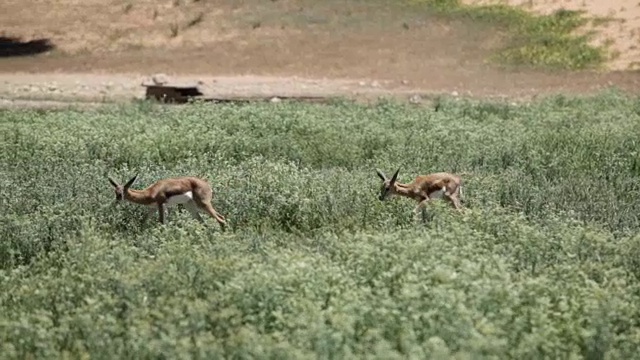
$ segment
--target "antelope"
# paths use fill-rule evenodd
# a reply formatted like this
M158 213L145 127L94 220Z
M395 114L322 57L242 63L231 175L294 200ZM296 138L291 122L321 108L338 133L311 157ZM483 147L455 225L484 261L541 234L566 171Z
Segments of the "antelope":
M213 218L217 221L224 231L226 224L226 219L215 210L211 204L213 196L213 191L207 181L196 177L179 177L162 179L142 190L135 190L130 188L138 178L137 174L123 185L119 184L110 177L107 178L111 184L115 189L116 201L120 201L125 200L134 203L147 206L149 210L143 219L145 220L153 213L157 210L159 213L159 222L164 224L165 220L165 206L170 207L182 204L190 213L192 217L202 223L205 221L200 217L199 210L205 211Z
M394 196L403 196L418 201L417 206L414 211L416 218L426 206L429 201L436 199L443 198L449 202L456 210L462 211L460 200L462 196L462 180L460 176L445 172L434 173L426 175L420 175L415 178L413 182L406 184L397 182L398 175L400 168L395 172L391 179L388 179L384 173L378 169L375 170L383 182L380 191L379 200L382 201Z

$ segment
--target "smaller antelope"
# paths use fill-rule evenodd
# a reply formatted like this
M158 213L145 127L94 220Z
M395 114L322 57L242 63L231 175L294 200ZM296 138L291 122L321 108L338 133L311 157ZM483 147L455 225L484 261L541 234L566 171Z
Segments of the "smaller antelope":
M445 172L435 173L417 176L412 183L406 184L397 182L399 168L389 180L382 171L376 169L377 174L383 181L380 192L379 200L383 201L388 198L396 195L406 197L418 201L418 204L414 212L417 217L422 209L423 210L427 203L434 199L443 198L449 202L456 210L461 211L462 207L460 201L462 194L462 181L460 176Z
M116 197L116 201L126 200L133 203L144 205L149 207L149 212L146 214L145 219L150 215L157 210L159 213L159 219L160 223L164 223L165 217L164 208L166 204L169 207L181 204L191 213L192 217L196 219L200 222L204 222L199 214L199 210L205 211L220 224L221 228L224 230L226 223L225 218L216 211L211 204L213 196L213 191L207 181L196 177L181 177L161 179L143 190L134 190L130 188L137 179L139 175L136 175L123 185L118 184L109 176L108 180L115 189Z

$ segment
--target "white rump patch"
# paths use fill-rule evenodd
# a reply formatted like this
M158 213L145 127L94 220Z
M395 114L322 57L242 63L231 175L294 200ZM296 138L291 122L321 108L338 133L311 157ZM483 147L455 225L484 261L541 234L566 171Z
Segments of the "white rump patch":
M174 206L180 204L185 204L189 202L193 199L193 195L191 191L189 191L182 194L175 195L168 198L166 202L167 206Z

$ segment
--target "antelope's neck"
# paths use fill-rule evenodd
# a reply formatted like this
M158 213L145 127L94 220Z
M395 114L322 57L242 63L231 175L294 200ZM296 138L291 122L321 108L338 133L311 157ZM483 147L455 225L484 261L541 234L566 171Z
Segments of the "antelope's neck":
M148 205L153 203L154 201L148 195L146 191L142 190L136 190L128 189L125 194L125 199L131 202L144 205Z
M415 189L410 186L406 184L398 183L396 181L395 186L395 192L399 195L410 198L415 199L419 198L420 196L419 192L415 191Z

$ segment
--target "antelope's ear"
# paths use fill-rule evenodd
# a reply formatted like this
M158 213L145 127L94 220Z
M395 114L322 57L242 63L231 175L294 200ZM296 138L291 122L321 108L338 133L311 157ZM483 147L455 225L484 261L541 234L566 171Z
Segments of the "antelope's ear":
M116 182L110 177L108 177L108 180L113 187L117 187L118 186L117 182Z
M124 186L125 190L126 189L132 186L137 179L138 178L138 174L137 174L127 182Z
M390 182L391 184L395 183L395 182L397 179L399 172L400 168L399 167L392 177Z
M381 181L385 181L387 180L386 176L381 170L377 169L376 168L376 172L378 176L383 180Z

